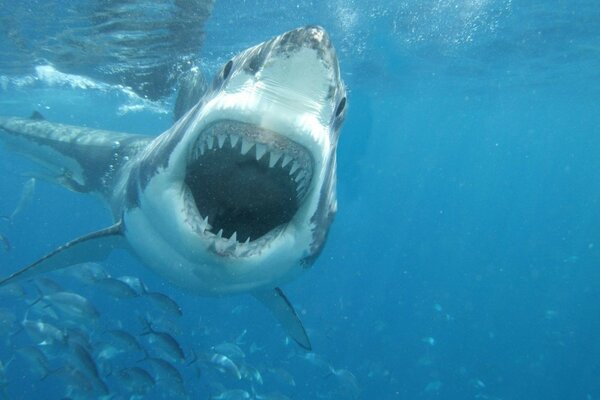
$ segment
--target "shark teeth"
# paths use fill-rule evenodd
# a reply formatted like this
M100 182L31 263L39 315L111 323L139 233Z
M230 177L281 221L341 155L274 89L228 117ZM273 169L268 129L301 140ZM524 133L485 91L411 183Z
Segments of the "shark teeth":
M248 173L243 173L239 176L253 176L246 188L241 191L234 189L232 193L238 196L245 190L252 191L255 184L257 188L270 188L277 184L283 185L281 192L274 190L280 202L290 202L280 207L300 207L310 191L313 174L313 167L311 155L303 146L286 138L285 136L250 125L232 121L216 122L202 131L190 152L190 171L195 169L212 168L216 171L225 171L229 174L237 174L237 168L250 168ZM251 254L258 246L285 226L287 222L280 221L264 233L255 233L243 224L237 226L223 216L222 212L230 212L219 209L221 203L214 200L194 200L198 194L194 193L191 200L196 216L191 221L194 230L205 239L208 246L215 254L239 257ZM263 177L272 181L265 186L251 181ZM189 176L202 176L194 172L188 172ZM223 167L218 164L223 159ZM200 187L191 190L201 191ZM242 180L239 184L247 184ZM228 221L224 226L222 221Z
M246 138L242 138L241 153L243 155L247 154L254 145L254 143L247 139Z
M252 246L250 238L249 236L243 241L237 241L237 232L234 232L229 238L223 237L223 231L221 228L218 233L215 234L209 231L204 231L205 234L210 240L208 247L217 254L223 256L232 256L241 257L246 256L252 252ZM202 221L210 227L208 224L208 217L205 217Z
M288 170L290 178L296 185L297 198L301 201L307 193L312 175L310 166L306 162L302 162L294 157L294 155L286 153L285 150L272 148L270 144L257 142L243 134L216 132L212 129L208 129L199 139L192 153L192 159L199 159L209 151L218 151L223 148L238 149L240 154L244 156L248 155L254 147L255 151L255 160L258 162L263 162L267 164L269 168L273 168L277 167ZM237 145L241 142L241 146Z

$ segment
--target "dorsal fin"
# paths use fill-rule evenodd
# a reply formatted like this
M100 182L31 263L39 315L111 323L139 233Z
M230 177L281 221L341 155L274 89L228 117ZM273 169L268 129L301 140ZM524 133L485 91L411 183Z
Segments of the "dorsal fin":
M45 118L41 113L37 111L33 111L33 112L29 118L32 120L39 120L37 121L45 120Z
M195 105L197 104L206 91L208 86L202 70L198 67L193 67L179 78L179 88L174 109L174 119L178 120Z

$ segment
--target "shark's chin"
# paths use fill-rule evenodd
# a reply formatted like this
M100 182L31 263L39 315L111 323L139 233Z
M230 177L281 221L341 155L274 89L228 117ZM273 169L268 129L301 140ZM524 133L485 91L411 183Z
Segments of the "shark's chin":
M189 153L184 183L189 191L188 201L193 201L193 207L185 207L190 212L198 212L192 219L197 221L193 230L209 243L208 248L218 255L240 257L248 256L260 251L266 243L277 237L295 218L310 190L313 174L313 160L307 149L282 135L247 123L229 120L222 120L211 124L202 130Z

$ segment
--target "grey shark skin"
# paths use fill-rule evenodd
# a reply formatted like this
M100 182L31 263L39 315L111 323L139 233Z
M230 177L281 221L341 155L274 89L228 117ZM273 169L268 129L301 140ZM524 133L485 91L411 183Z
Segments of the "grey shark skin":
M293 279L314 262L323 246L337 206L335 190L337 141L346 110L346 94L334 49L325 30L314 25L291 31L244 51L226 63L200 100L168 130L156 138L61 125L33 119L0 118L0 138L10 147L45 164L56 182L76 191L100 194L110 206L115 222L112 226L69 242L43 258L3 280L0 285L80 262L103 259L117 246L129 248L150 268L177 286L199 295L220 295L249 292L269 308L291 336L303 347L310 348L310 342L293 308L278 286Z

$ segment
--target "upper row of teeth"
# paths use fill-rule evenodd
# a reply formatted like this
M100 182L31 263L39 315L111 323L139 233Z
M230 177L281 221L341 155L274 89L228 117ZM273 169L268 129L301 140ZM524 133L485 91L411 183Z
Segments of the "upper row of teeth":
M197 146L195 147L193 155L194 159L198 159L208 151L223 148L227 142L232 149L236 147L241 140L240 151L241 155L247 155L254 147L256 160L259 161L268 155L269 159L269 167L273 168L281 159L280 168L284 168L291 164L289 175L294 179L296 186L297 197L302 199L308 187L309 173L303 168L299 162L289 155L270 148L266 145L261 143L257 143L245 137L234 134L226 134L222 133L214 134L212 132L203 136L199 141Z

